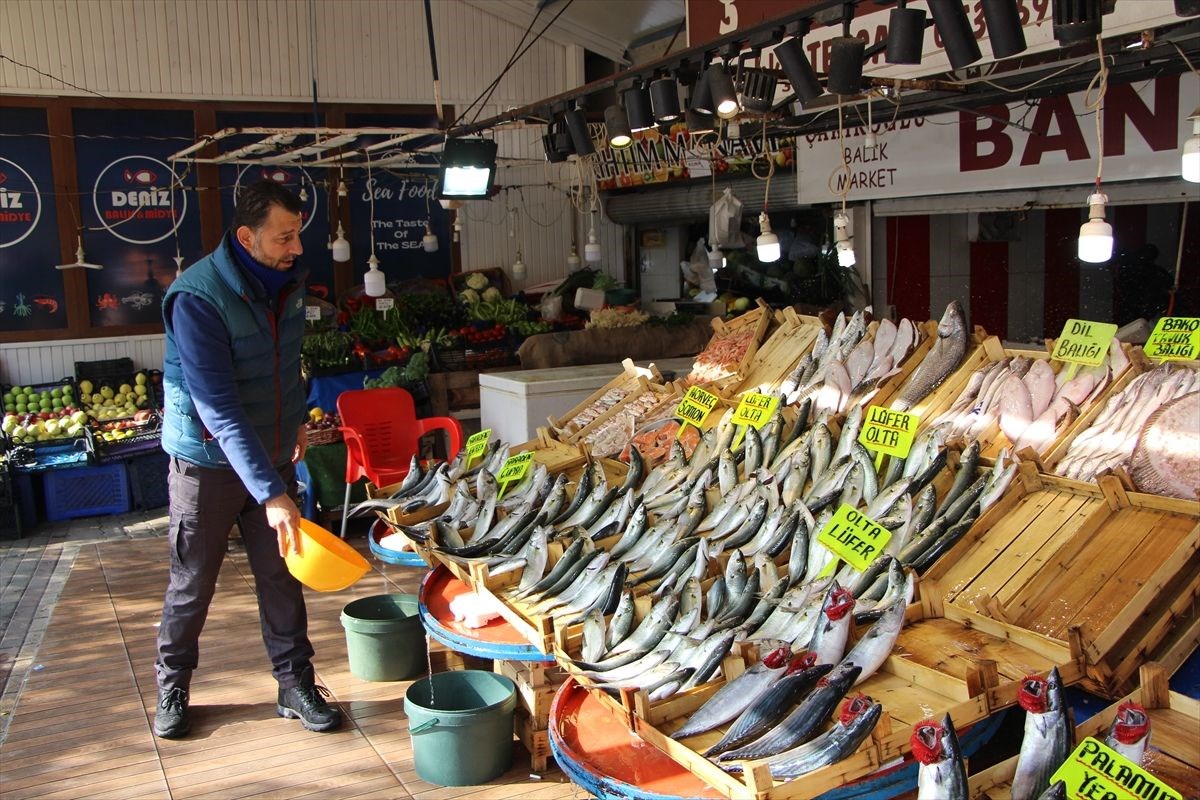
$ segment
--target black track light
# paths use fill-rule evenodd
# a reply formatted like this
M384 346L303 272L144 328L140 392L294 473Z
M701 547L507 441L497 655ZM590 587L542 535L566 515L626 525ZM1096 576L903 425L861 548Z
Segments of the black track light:
M694 108L689 108L685 114L685 118L688 131L694 136L704 135L713 133L716 129L716 120L713 114L701 111Z
M974 37L968 17L961 0L927 0L936 26L953 69L961 69L980 59L982 54Z
M746 68L742 70L740 77L741 91L739 95L742 107L746 111L758 114L764 113L770 110L774 103L774 98L778 80L774 74L763 70Z
M1053 35L1060 44L1067 45L1092 39L1101 34L1102 23L1101 0L1052 0L1053 20Z
M543 144L547 161L551 163L560 163L566 160L569 154L558 150L555 143L553 134L547 133L542 136Z
M623 102L629 124L632 132L636 132L646 130L654 126L654 121L652 113L649 91L643 86L636 85L622 93Z
M712 65L704 74L707 81L714 113L724 119L730 119L737 116L740 110L733 82L724 66L718 65Z
M553 117L547 129L547 133L542 137L547 159L550 163L562 163L574 152L574 146L562 115Z
M624 108L616 103L607 107L604 114L609 147L619 149L632 145L632 131Z
M803 51L800 37L796 36L781 43L773 51L789 81L800 103L804 106L821 96L824 91L809 60Z
M865 43L857 37L843 35L833 39L831 43L829 72L827 79L827 86L830 92L839 95L853 95L860 94L862 90L862 72Z
M587 121L582 111L578 109L569 109L565 114L566 123L577 155L584 156L594 153L595 149L589 133Z
M898 7L890 11L885 57L886 64L917 65L921 63L926 23L926 12L921 9L911 9L906 7L906 0L900 0Z
M687 109L709 114L713 114L712 101L712 97L707 78L707 70L702 70L699 75L693 88L692 92Z
M1020 20L1019 12L1016 0L982 0L982 9L985 17L988 37L994 59L1001 59L1010 57L1025 51L1027 46Z
M678 97L678 91L676 81L668 76L651 82L650 88L651 106L655 120L659 122L669 122L679 118L681 114Z

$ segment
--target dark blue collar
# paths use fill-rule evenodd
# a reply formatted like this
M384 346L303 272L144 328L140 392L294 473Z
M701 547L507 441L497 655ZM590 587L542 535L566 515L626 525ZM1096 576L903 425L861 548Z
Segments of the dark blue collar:
M267 297L273 299L278 297L281 289L290 281L296 277L298 271L295 265L287 271L279 271L266 267L256 260L240 243L234 235L230 234L229 238L232 250L237 262L248 275L254 277L263 287Z

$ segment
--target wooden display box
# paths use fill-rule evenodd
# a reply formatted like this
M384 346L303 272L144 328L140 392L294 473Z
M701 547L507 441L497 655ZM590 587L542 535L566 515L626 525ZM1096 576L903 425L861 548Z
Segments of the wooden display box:
M749 391L773 393L805 354L811 350L819 334L825 327L819 318L799 315L789 307L776 313L777 325L744 367L744 376L729 389L736 395Z
M641 368L636 367L631 359L623 359L622 364L622 372L602 386L574 407L560 416L548 418L550 433L559 440L566 441L584 426L575 423L575 418L611 390L620 389L627 394L633 392L639 385L639 377L654 383L662 384L662 375L652 363L649 368L650 377L641 374Z
M495 671L513 681L517 689L518 707L514 719L514 731L531 756L532 771L541 772L546 769L550 753L548 733L550 707L561 680L552 680L551 675L557 672L553 664L501 660L495 662Z
M951 620L991 632L1016 631L1054 643L1064 653L1077 650L1087 659L1086 688L1110 698L1128 692L1139 667L1152 658L1170 669L1179 666L1200 640L1200 623L1193 611L1200 588L1200 503L1130 492L1112 475L1092 485L1041 475L1027 462L1020 467L1019 480L923 578L923 594L931 598L932 611Z
M736 385L743 381L760 345L763 343L773 318L770 308L759 298L758 307L728 321L715 318L710 322L714 332L713 339L730 335L749 328L753 332L749 346L734 370L720 379L704 382L694 378L691 374L682 380L688 385L700 385L711 391L728 392Z

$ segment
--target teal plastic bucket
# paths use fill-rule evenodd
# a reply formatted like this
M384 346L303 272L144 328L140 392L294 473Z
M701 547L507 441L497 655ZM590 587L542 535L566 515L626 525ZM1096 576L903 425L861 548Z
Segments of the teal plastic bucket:
M340 619L345 631L350 670L355 677L369 681L394 681L412 679L427 670L426 640L423 627L418 614L419 600L416 594L386 594L366 597L351 602L344 607Z
M468 670L434 674L413 683L406 692L404 706L412 739L416 772L426 782L446 786L465 786L485 783L505 773L511 764L513 741L513 718L516 702L516 687L508 677L485 671Z

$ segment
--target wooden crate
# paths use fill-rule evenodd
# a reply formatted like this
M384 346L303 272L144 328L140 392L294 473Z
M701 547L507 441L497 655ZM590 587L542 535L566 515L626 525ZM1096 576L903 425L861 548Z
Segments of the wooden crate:
M514 724L515 734L530 755L531 759L531 770L536 773L545 772L548 766L548 762L552 755L549 742L549 732L547 728L536 728L533 724L530 716L523 708L518 708L514 714Z
M612 420L629 416L635 408L651 403L632 416L634 428L653 411L669 399L675 396L671 387L651 383L644 378L638 377L637 386L618 403L595 419L586 426L563 438L568 443L586 447L591 452L591 437L609 425Z
M749 328L753 332L749 346L736 368L729 375L713 381L701 382L690 374L682 380L686 385L698 384L712 391L728 392L744 379L747 369L754 359L772 321L772 313L767 305L759 298L758 307L729 321L714 318L711 323L714 335L709 344L715 339L737 333Z
M628 393L634 391L639 385L638 377L643 378L651 382L662 384L662 375L652 363L647 371L637 367L630 358L622 361L622 372L602 386L574 407L560 416L547 418L551 435L563 441L584 426L574 423L575 418L612 389L620 389ZM642 374L649 371L649 375Z
M1191 612L1200 593L1200 503L1129 492L1116 477L1107 476L1094 486L1042 475L1026 462L1013 486L923 578L923 594L930 597L935 614L985 630L1000 628L1046 639L1082 653L1087 660L1087 688L1110 698L1127 692L1140 665L1160 655L1172 662L1181 662L1200 640L1200 623Z
M1054 340L1048 340L1044 350L1031 350L1004 348L996 336L984 338L979 346L950 377L928 399L922 412L921 428L924 429L933 424L939 416L950 409L959 398L976 372L1005 359L1019 357L1047 361L1056 374L1066 367L1065 363L1049 359ZM1057 447L1058 443L1069 436L1073 439L1075 430L1089 414L1104 405L1113 390L1118 386L1124 387L1133 369L1128 368L1119 375L1114 376L1107 386L1092 401L1081 408L1081 417L1060 429L1054 438L1038 456L1049 453ZM1006 448L1010 448L1012 443L1000 429L998 421L994 421L977 439L980 443L980 456L989 464ZM1131 347L1127 345L1124 350L1132 365Z
M732 394L738 395L748 391L774 393L805 353L810 351L824 325L818 318L798 315L792 308L788 307L777 313L778 323L767 339L758 348L743 370L744 376L735 384L728 388Z
M530 754L533 772L545 771L550 753L548 740L549 712L555 694L563 679L553 664L534 662L521 662L498 660L495 664L495 671L513 681L517 689L518 707L514 719L514 731Z
M1147 710L1151 727L1149 744L1141 766L1185 797L1200 796L1200 702L1170 690L1168 684L1169 670L1154 662L1142 666L1139 676L1139 688L1122 697L1109 707L1075 727L1076 743L1089 736L1103 740L1120 704L1129 700L1140 704ZM970 797L979 800L1011 800L1011 782L1015 775L1018 760L1015 756L969 777Z

